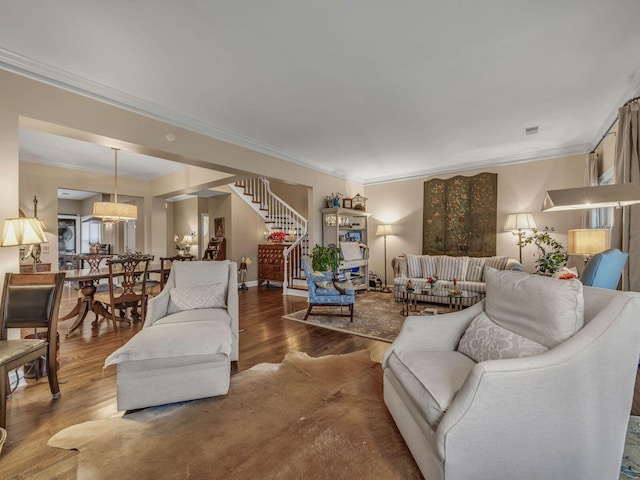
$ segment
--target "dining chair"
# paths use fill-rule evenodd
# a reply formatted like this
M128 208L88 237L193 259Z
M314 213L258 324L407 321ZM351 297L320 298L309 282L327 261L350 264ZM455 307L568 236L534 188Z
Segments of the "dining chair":
M171 257L160 257L160 278L159 282L155 282L147 288L147 292L149 297L155 297L162 291L167 280L171 270L171 266L174 261L192 261L194 257L192 256L185 256L178 255Z
M57 372L59 360L57 337L57 329L58 315L64 282L65 273L46 273L26 274L6 273L0 308L1 327L0 332L0 427L6 426L6 397L9 392L8 383L8 371L37 359L46 353L47 374L49 385L53 398L59 398L60 392ZM40 338L7 340L7 328L43 328L47 330L46 340Z
M100 310L104 317L111 320L115 331L117 331L117 321L130 322L126 315L126 309L131 309L131 319L141 318L143 321L145 317L147 300L146 281L150 257L143 255L130 255L107 260L107 265L109 270L108 279L108 291L94 293L94 302L99 302L107 308L101 309L94 308L94 312ZM136 312L139 306L141 313Z

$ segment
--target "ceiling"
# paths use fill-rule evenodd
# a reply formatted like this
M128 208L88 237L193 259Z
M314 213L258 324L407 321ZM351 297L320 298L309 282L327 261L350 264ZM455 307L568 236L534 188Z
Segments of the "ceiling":
M506 0L429 0L419 1L349 0L277 0L269 2L226 0L86 1L28 2L0 0L0 68L31 76L205 134L257 150L302 165L367 184L396 179L582 153L592 149L615 118L617 108L640 91L640 2L634 0L540 0L533 2ZM34 157L54 151L38 135L22 132L20 148ZM88 168L95 161L91 155L83 155L79 168ZM525 129L538 126L538 134L526 136Z

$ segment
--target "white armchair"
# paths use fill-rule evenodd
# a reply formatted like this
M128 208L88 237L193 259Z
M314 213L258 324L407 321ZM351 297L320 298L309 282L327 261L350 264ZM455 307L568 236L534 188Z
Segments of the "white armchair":
M430 317L409 317L383 360L385 402L424 476L429 480L564 479L618 479L633 394L640 346L640 298L638 294L585 287L578 283L510 272L500 272L503 282L498 288L488 280L486 300L464 311ZM541 345L544 352L520 358L506 358L476 362L457 350L468 326L483 312L498 319L496 323L510 327ZM481 355L492 355L478 339L469 333L467 344L482 351ZM558 316L562 317L560 328L554 322ZM508 349L514 345L507 342L501 346Z
M237 263L226 261L174 262L163 291L149 301L146 318L142 330L105 360L105 366L117 364L117 397L119 410L126 410L226 394L229 388L230 376L230 362L239 359L239 324L237 274Z

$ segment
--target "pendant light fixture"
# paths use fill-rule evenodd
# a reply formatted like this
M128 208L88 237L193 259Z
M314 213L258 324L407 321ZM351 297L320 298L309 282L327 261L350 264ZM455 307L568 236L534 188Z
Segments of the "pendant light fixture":
M137 219L137 209L136 205L122 203L118 203L117 182L118 178L117 175L118 153L119 149L115 148L111 148L114 150L115 162L115 179L114 202L95 202L93 206L93 216L99 218L104 222L117 222Z

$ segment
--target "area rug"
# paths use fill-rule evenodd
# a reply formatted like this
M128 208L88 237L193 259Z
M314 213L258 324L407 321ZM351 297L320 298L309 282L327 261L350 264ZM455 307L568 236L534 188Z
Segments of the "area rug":
M629 422L623 457L621 469L620 480L636 479L640 479L640 416L631 416Z
M370 360L367 350L349 354L312 358L304 353L289 353L281 364L262 364L232 377L230 391L227 396L146 409L116 418L87 422L63 430L50 438L48 444L54 447L79 450L78 479L243 479L250 478L273 479L421 479L421 475L383 402L381 366Z
M354 322L350 321L349 317L314 315L314 313L340 313L340 307L313 307L312 313L307 320L303 320L306 313L306 308L283 317L284 318L365 337L386 342L392 342L397 336L406 317L401 314L402 305L394 300L393 294L387 294L376 292L364 292L356 295L356 302L354 308ZM430 308L435 309L442 314L449 311L448 306L443 305L419 302L419 309ZM348 312L348 307L343 307L343 313Z

